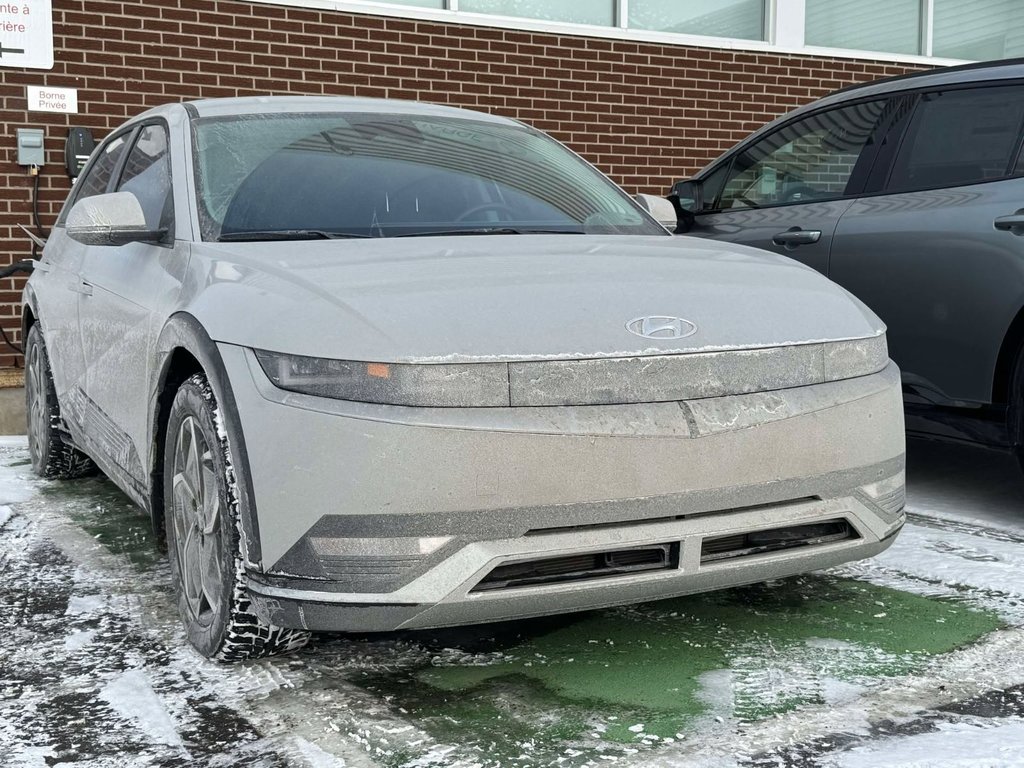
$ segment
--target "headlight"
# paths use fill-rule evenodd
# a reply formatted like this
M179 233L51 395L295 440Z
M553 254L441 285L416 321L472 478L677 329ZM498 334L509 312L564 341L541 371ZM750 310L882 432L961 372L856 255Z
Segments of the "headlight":
M889 363L886 334L883 333L873 337L855 340L825 343L824 348L824 381L834 381L872 374L883 370Z
M334 399L396 405L428 407L498 407L510 405L507 364L501 363L460 364L402 364L333 360L254 350L262 369L275 386L285 390Z

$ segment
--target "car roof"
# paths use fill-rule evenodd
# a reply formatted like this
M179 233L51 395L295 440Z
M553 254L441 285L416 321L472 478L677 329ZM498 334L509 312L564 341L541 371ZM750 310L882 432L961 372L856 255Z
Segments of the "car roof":
M851 101L913 90L977 82L988 82L1001 80L1024 79L1024 57L931 69L853 85L835 91L823 97L783 114L750 134L742 140L741 144L747 145L782 124L809 112ZM701 176L716 165L720 159L719 155L695 175Z
M131 119L130 123L154 117L167 117L172 113L184 109L192 117L221 117L292 113L349 113L358 112L370 114L412 115L472 120L519 126L523 124L515 120L478 111L408 100L365 98L336 96L272 95L194 100L162 105L151 109Z
M428 103L406 100L329 96L279 95L197 100L186 102L186 108L200 117L216 117L281 113L336 112L357 112L383 114L418 115L436 117L447 117L516 124L513 120L476 111Z
M904 91L967 83L1024 78L1024 57L991 62L982 62L920 71L874 81L847 86L790 113L792 115L803 110L851 100Z

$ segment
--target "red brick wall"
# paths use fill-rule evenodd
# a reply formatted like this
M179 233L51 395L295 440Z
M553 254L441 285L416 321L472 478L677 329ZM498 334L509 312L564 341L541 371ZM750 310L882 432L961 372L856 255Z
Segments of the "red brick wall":
M28 255L29 245L17 224L31 225L31 178L15 162L14 135L17 127L45 127L47 165L42 169L40 203L44 227L51 225L70 186L63 169L63 147L69 125L87 125L98 139L128 117L156 104L189 99L286 92L416 99L479 109L521 119L556 136L609 174L629 191L664 192L672 181L685 177L769 119L844 85L902 73L913 67L876 62L727 51L512 31L273 6L258 3L190 0L54 0L55 65L51 71L0 69L0 268ZM79 115L26 112L25 84L79 88ZM21 278L0 279L0 324L19 343ZM0 343L0 367L22 363Z

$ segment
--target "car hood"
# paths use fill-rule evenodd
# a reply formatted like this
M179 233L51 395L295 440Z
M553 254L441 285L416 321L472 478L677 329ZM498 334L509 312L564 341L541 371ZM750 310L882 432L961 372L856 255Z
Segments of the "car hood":
M880 319L848 293L813 270L780 256L752 248L694 238L569 235L495 235L385 239L195 244L190 266L195 282L187 310L196 315L214 340L293 354L368 361L433 363L614 358L773 347L872 337L885 331ZM697 330L684 338L642 338L626 329L631 320L650 316L678 317L690 322Z

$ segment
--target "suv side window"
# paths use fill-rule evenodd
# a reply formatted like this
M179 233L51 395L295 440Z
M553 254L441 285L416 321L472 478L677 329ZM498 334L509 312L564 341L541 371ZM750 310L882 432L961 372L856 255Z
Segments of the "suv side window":
M1013 167L1024 123L1024 86L1014 85L940 91L922 94L892 168L885 192L901 192L974 183L1004 178L1016 172Z
M173 206L167 131L163 124L151 124L142 128L127 158L116 190L132 193L139 201L145 216L148 229L153 230L164 228L170 229L173 221Z
M851 105L814 114L786 125L758 141L735 157L720 196L714 207L721 210L757 207L840 198L845 195L860 161L869 159L865 150L873 144L888 100L880 99Z

